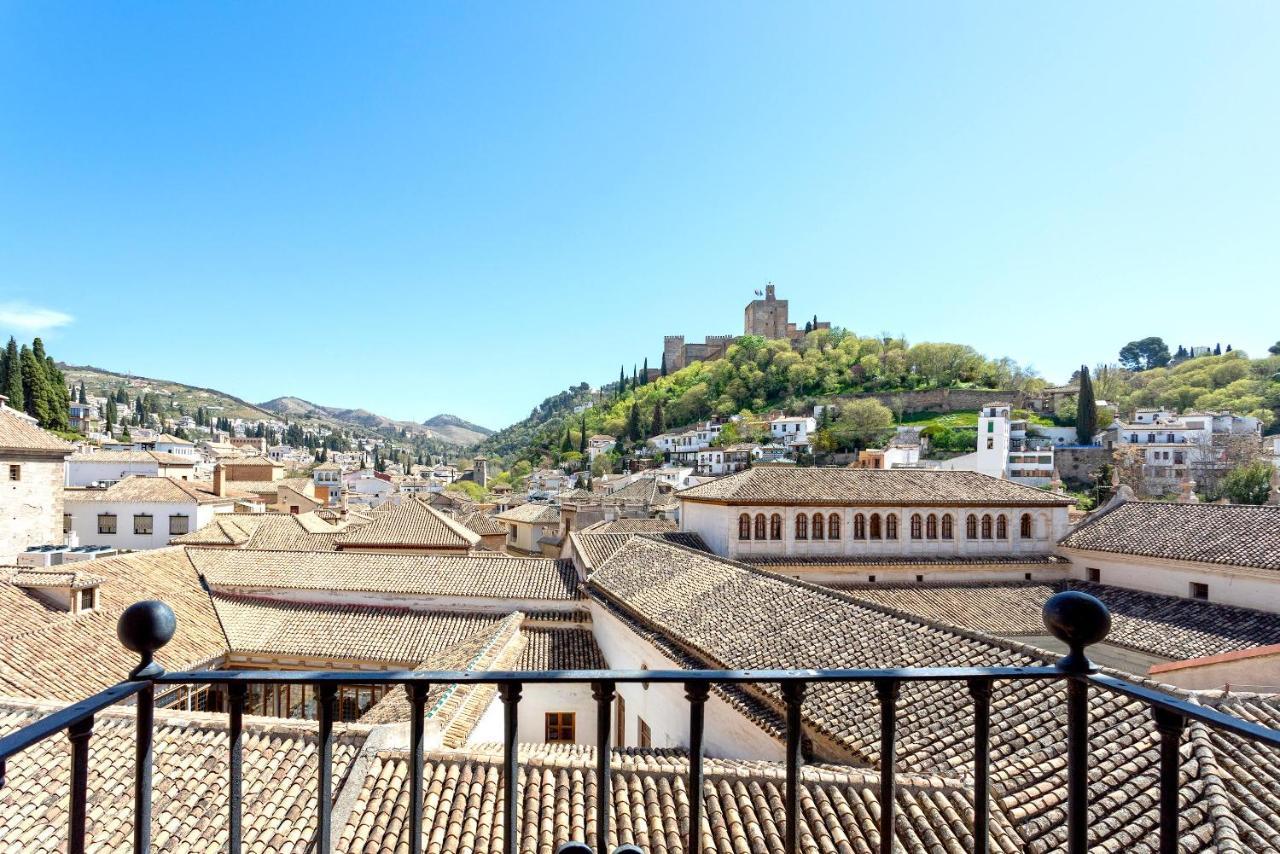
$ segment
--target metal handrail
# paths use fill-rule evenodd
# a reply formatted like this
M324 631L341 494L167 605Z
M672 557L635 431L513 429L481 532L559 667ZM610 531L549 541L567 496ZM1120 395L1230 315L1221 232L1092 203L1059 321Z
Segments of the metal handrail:
M1091 686L1145 703L1152 711L1160 738L1160 852L1178 851L1179 742L1188 719L1254 741L1280 748L1280 732L1118 677L1098 673L1085 654L1085 647L1103 640L1110 626L1110 616L1101 601L1078 590L1053 595L1043 609L1047 629L1070 648L1068 654L1052 666L777 670L507 671L185 671L165 673L153 661L154 654L173 636L174 614L161 602L136 603L121 616L117 630L122 642L142 657L129 679L0 738L0 787L6 759L65 730L70 735L72 768L68 852L85 852L89 743L96 713L116 703L136 696L137 720L133 851L150 851L152 743L156 685L225 685L229 710L229 777L228 838L230 851L240 851L244 709L249 684L300 684L314 687L318 712L317 826L313 850L328 854L331 840L333 728L340 685L404 685L410 705L410 854L422 852L425 707L430 685L496 685L503 705L504 730L502 770L504 853L518 851L517 742L518 705L524 684L568 683L591 684L597 705L597 752L596 851L607 852L611 814L611 711L617 684L648 683L683 685L689 706L689 793L702 792L706 701L715 685L778 684L785 723L785 785L783 839L787 854L799 851L803 700L810 684L863 683L874 685L880 709L880 852L890 854L894 844L897 700L902 683L965 681L974 705L974 852L988 853L991 694L995 681L1064 681L1067 689L1067 851L1082 854L1088 850L1088 694ZM690 796L685 850L700 851L702 843L703 800ZM574 843L573 851L589 850L584 843Z

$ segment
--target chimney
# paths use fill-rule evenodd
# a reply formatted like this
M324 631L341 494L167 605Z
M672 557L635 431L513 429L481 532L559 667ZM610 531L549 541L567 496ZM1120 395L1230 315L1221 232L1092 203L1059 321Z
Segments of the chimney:
M215 465L213 476L213 491L216 496L221 497L226 497L226 492L223 468L223 464L220 462Z

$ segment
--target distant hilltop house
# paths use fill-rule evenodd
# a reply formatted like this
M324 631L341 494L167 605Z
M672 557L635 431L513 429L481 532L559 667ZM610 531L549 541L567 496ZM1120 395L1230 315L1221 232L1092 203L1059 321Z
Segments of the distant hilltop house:
M800 328L789 320L789 302L776 299L775 286L771 283L766 286L762 295L757 290L757 298L745 306L743 336L759 336L770 339L802 340L807 332L816 329L830 329L830 322L815 320ZM669 335L664 337L663 351L665 364L668 371L678 370L696 361L710 361L721 358L725 355L729 346L741 337L733 335L707 335L702 342L687 343L683 335Z

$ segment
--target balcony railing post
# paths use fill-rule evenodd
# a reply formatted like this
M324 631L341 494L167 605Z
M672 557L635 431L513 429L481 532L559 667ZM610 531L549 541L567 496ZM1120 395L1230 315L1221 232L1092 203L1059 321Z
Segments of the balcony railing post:
M1160 824L1159 851L1163 854L1175 854L1178 850L1179 820L1180 758L1180 742L1186 719L1174 711L1152 706L1153 713L1157 730L1160 736Z
M895 810L896 804L895 785L896 737L896 701L899 691L899 683L894 680L877 680L876 687L881 712L880 803L881 812L880 823L880 851L884 854L892 854L895 835Z
M139 662L129 674L130 680L145 680L150 682L137 693L137 706L135 752L135 788L133 850L137 854L144 854L150 850L154 712L154 680L165 672L162 666L154 660L155 653L171 639L176 629L176 617L169 606L157 600L148 600L134 603L123 611L117 621L117 636L123 646L139 654Z
M333 726L336 709L337 686L329 681L316 684L318 715L318 745L317 768L318 778L316 852L320 854L328 854L331 850L332 768Z
M72 749L71 768L71 797L68 834L68 851L72 854L84 854L86 845L88 766L89 741L94 727L94 716L90 715L72 724L67 730Z
M990 844L989 761L990 703L992 684L990 679L969 679L968 688L974 702L975 712L974 772L974 854L987 854Z
M611 681L593 682L593 697L597 704L597 746L596 791L596 840L598 854L608 854L611 812L611 722L612 708L615 695L615 684Z
M805 683L796 681L782 683L782 691L786 707L786 746L785 834L784 839L785 854L798 854L800 831L800 773L803 760L802 751L802 704L806 689Z
M247 687L244 682L233 682L228 684L229 712L229 757L228 848L229 854L240 854L242 846L242 791L243 769L243 716Z
M518 757L518 705L521 695L521 684L516 682L505 682L500 685L500 693L504 708L504 743L502 780L503 784L503 854L516 854L519 834L519 808L517 784L519 770Z
M421 854L423 829L425 708L429 685L415 682L406 686L411 708L410 741L411 752L409 830L408 834L410 854Z
M137 694L137 705L135 751L135 790L133 851L137 854L149 854L151 835L151 804L153 769L154 691L154 683L150 683Z
M703 812L703 770L705 723L705 704L709 694L709 684L704 682L688 682L686 686L686 697L689 702L690 725L689 748L689 773L688 788L689 810L688 830L685 849L690 854L701 854L703 838L701 829Z
M1088 766L1089 752L1088 685L1086 677L1097 670L1085 653L1085 648L1104 639L1110 629L1110 614L1103 603L1091 595L1078 591L1063 591L1049 598L1043 607L1043 621L1053 635L1068 646L1069 653L1057 662L1057 669L1071 676L1067 680L1067 825L1069 854L1086 854L1088 847Z

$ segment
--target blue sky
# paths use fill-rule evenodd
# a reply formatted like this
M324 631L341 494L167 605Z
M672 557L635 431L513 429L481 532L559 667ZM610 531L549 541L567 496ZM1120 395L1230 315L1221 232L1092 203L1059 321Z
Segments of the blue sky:
M1171 345L1220 342L1259 353L1280 336L1280 3L804 3L62 4L0 3L0 334L42 332L56 358L219 388L255 401L286 394L418 420L445 410L496 428L521 417L542 397L578 381L604 382L646 356L656 365L663 333L738 333L751 292L771 279L801 318L815 314L860 332L957 341L1032 364L1052 380L1115 354L1128 339L1161 334Z

